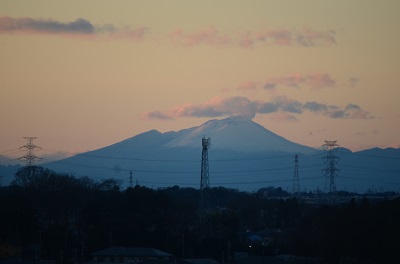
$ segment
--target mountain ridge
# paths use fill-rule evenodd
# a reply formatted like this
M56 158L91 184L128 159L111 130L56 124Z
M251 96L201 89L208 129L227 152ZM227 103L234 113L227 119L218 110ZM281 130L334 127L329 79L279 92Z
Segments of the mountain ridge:
M202 137L210 137L212 146L217 148L234 150L244 152L276 151L283 152L294 152L307 153L316 151L313 148L292 142L274 133L255 122L250 120L246 120L230 118L220 120L216 119L210 120L202 124L202 125L176 131L168 131L170 132L160 133L165 136L170 135L175 138L173 139L164 146L169 147L187 147L198 148Z
M253 191L266 186L278 186L290 190L293 181L294 163L294 156L298 155L300 179L302 190L323 190L327 180L320 171L326 167L323 161L326 154L323 150L307 147L288 140L272 132L253 121L228 118L220 120L209 120L201 125L176 131L160 132L156 130L150 130L108 146L53 162L47 163L41 165L57 172L71 174L77 177L87 176L97 180L113 178L120 181L122 188L129 185L131 171L134 180L145 186L158 188L176 185L184 187L199 187L202 150L201 141L203 136L211 138L211 145L209 149L210 181L210 186L221 186L248 191ZM341 171L337 178L337 189L362 192L378 187L382 189L400 191L400 184L398 164L400 157L400 149L378 150L374 149L363 152L356 152L340 147L336 154L340 158L337 167Z

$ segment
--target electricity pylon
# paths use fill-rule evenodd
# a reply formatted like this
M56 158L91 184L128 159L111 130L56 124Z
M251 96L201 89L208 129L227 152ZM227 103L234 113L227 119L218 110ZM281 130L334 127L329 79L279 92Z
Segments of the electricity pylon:
M321 170L323 171L322 172L326 178L325 185L325 190L326 194L328 192L332 194L336 192L336 186L335 177L339 174L340 170L340 169L336 168L336 164L338 163L339 159L335 154L339 147L339 146L336 142L338 141L325 141L325 144L322 146L326 153L326 154L323 158L325 165L326 163L326 168ZM328 188L329 185L329 190Z
M202 236L206 235L209 231L209 223L207 215L209 207L209 190L210 186L209 177L209 172L208 149L212 139L203 137L202 140L202 153L201 172L200 191L199 220L200 235Z
M19 148L22 149L26 149L27 153L23 156L18 159L22 160L26 160L26 165L24 166L29 167L34 166L34 162L35 160L39 160L43 159L39 157L34 154L34 150L37 149L41 149L41 147L36 146L33 142L34 139L36 139L36 137L23 137L28 141L27 144Z
M294 174L292 190L292 195L295 197L299 197L300 195L300 182L299 178L298 163L298 156L296 153L295 157L295 161Z

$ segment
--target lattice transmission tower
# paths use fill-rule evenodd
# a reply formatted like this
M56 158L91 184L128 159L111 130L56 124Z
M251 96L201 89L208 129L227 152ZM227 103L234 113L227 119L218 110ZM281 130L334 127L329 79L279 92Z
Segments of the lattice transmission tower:
M300 182L299 178L298 161L298 156L296 153L295 158L294 174L292 190L292 195L295 197L299 197L300 195Z
M209 190L210 186L209 177L209 169L208 150L210 146L211 140L212 139L203 137L202 140L202 152L201 171L200 192L200 196L199 215L200 213L199 225L201 236L204 236L209 231L207 218L207 214L209 207Z
M335 154L339 147L339 146L336 142L338 141L325 141L325 144L323 145L322 146L326 153L326 154L323 158L324 162L326 166L322 171L326 179L325 184L325 192L334 193L336 192L336 183L335 179L338 175L340 171L336 166L340 158L335 155Z
M36 139L36 137L25 137L23 138L27 140L27 144L23 145L25 146L20 147L20 149L24 149L28 152L25 155L19 158L21 160L25 160L26 162L26 167L30 167L34 166L34 165L35 160L39 160L43 159L39 157L34 154L34 150L37 149L41 149L41 147L36 146L33 142L34 139Z

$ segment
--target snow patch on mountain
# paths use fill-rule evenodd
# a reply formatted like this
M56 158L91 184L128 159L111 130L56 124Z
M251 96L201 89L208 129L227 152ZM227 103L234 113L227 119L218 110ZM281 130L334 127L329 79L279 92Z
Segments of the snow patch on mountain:
M237 118L228 118L221 120L211 120L197 127L176 132L181 135L172 140L165 145L167 147L185 147L198 148L201 143L201 137L211 137L211 148L231 150L242 152L285 152L308 153L315 151L315 149L292 142L266 129L260 125L250 120L246 120Z

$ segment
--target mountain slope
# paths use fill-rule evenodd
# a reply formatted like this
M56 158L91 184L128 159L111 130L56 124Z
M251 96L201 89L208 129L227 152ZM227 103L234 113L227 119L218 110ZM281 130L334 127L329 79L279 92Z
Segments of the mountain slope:
M200 126L178 132L179 136L169 142L166 146L169 147L187 147L198 148L203 136L212 138L211 139L212 148L230 150L249 153L256 152L291 152L310 153L316 150L290 141L266 129L260 125L250 120L244 120L236 118L227 118L222 120L211 120L205 123Z
M165 187L174 185L199 188L202 149L201 140L203 136L211 138L211 145L209 149L210 181L210 186L221 186L249 191L253 191L265 186L279 186L290 191L293 182L294 162L294 155L298 153L300 181L302 190L324 190L326 180L321 172L326 166L323 162L324 152L292 142L266 129L253 121L229 118L221 120L211 120L199 126L181 130L163 133L153 130L146 132L112 145L55 162L43 165L56 171L72 174L76 176L89 176L96 180L114 178L120 181L123 187L130 186L130 173L133 172L133 182L150 187ZM354 153L342 148L336 154L341 158L337 166L341 171L337 178L337 190L343 190L363 192L369 189L377 188L387 190L394 190L400 186L398 163L399 158L382 158L383 153L371 152Z

